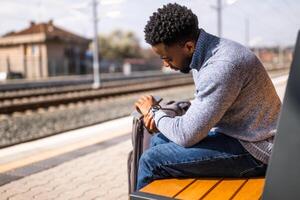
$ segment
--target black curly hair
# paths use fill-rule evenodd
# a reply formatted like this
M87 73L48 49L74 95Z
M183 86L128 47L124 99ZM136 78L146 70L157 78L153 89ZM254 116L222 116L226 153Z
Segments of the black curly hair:
M170 3L160 8L151 16L144 29L145 37L146 42L152 46L161 43L168 45L184 41L188 39L192 39L196 40L199 33L198 23L198 19L196 15L189 9L185 6L182 6L176 3Z

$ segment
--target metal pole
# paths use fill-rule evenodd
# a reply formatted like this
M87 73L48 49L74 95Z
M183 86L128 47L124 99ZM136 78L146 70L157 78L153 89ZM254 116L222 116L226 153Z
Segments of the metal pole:
M283 62L284 64L283 59L283 48L279 43L278 46L278 66L277 64L276 68L282 68L283 66Z
M100 82L99 65L99 61L98 54L99 56L98 45L98 24L97 7L97 0L93 0L92 4L93 10L93 19L94 31L93 48L93 69L94 79L93 88L97 89L98 88L100 87Z
M217 14L218 22L217 27L218 25L217 29L218 27L218 36L221 37L222 37L222 0L217 0Z
M219 37L222 37L222 11L223 9L222 0L217 0L217 5L215 6L211 6L211 8L217 11L217 32Z
M250 28L249 19L247 18L245 18L245 45L249 47L250 45Z

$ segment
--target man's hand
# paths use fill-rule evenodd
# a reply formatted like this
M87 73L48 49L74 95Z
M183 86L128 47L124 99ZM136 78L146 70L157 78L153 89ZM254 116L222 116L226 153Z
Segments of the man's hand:
M144 115L144 124L147 129L150 133L158 132L154 119L151 114L152 113L148 113L145 117Z
M150 109L153 105L157 105L158 104L155 100L151 95L146 95L148 96L143 96L138 100L137 101L135 104L135 106L144 116L145 117L148 113Z
M144 118L143 117L145 127L147 128L149 132L153 133L158 131L153 118L150 112L149 111L152 106L158 104L155 100L151 95L146 95L148 96L143 96L135 103L135 107L143 114Z

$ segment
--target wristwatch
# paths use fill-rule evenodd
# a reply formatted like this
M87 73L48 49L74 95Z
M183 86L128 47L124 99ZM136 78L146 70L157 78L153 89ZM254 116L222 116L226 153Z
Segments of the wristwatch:
M155 113L156 112L161 109L161 107L158 103L157 105L153 105L150 109L149 112L150 112L152 117L154 117Z

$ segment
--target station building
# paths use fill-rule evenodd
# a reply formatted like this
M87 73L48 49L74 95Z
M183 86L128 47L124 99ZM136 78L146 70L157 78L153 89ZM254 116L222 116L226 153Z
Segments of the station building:
M48 23L37 23L31 22L29 27L23 30L16 32L10 32L0 37L0 72L5 74L16 73L27 79L35 79L46 78L51 76L70 75L84 74L88 73L89 68L86 65L85 54L89 47L91 40L65 30L54 25L51 19Z

